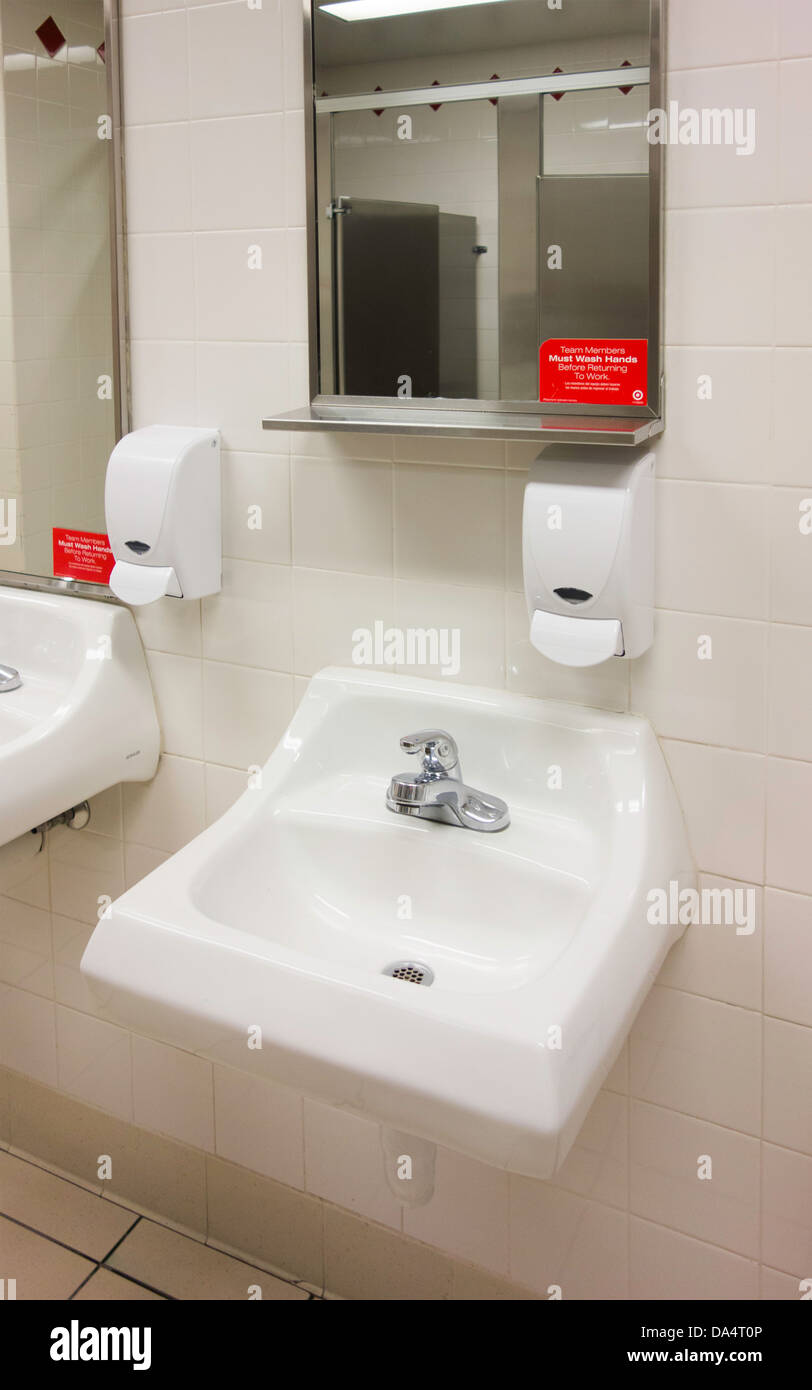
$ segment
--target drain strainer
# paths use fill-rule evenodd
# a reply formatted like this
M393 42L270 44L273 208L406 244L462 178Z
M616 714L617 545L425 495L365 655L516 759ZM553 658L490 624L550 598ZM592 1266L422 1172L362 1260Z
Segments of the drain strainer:
M434 982L434 972L425 964L412 961L397 961L385 967L382 973L393 978L428 987Z

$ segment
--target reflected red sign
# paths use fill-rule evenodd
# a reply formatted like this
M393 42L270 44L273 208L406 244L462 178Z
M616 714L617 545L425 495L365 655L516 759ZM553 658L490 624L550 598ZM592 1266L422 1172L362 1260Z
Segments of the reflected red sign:
M114 559L107 534L91 533L58 528L53 528L53 571L56 576L103 584L107 583L114 564Z

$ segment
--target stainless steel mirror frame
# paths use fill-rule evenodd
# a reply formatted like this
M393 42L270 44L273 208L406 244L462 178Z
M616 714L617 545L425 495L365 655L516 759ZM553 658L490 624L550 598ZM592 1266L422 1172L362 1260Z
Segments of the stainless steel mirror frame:
M282 415L263 422L267 428L348 428L348 421L381 431L388 425L405 426L410 412L454 412L457 417L471 412L471 434L477 434L476 416L488 416L490 438L494 436L494 420L500 415L559 417L607 418L607 408L596 405L543 404L530 401L436 399L431 400L332 395L320 390L321 330L330 333L330 309L319 310L319 251L326 255L325 237L320 232L319 206L330 202L332 181L327 170L319 169L316 162L317 122L326 123L330 117L315 110L312 5L316 0L303 0L305 159L308 173L306 195L309 352L309 383L312 411L325 411L317 421L306 420L307 411L291 412L287 420ZM664 406L663 371L663 149L660 143L649 144L650 214L650 341L658 346L649 363L649 400L655 404L612 412L608 418L640 423L640 430L630 429L626 444L661 430ZM650 108L664 106L664 0L650 0ZM582 438L596 442L595 434L587 428ZM421 424L420 433L434 433L431 424ZM505 437L515 437L515 432L506 426ZM571 439L576 431L569 429L567 433Z
M120 52L120 18L119 0L102 0L104 13L105 66L107 82L108 108L113 126L108 153L109 169L109 220L110 230L113 379L116 437L120 438L129 431L131 414L128 334L128 308L126 246L126 213L123 156L122 90ZM58 593L117 602L105 586L56 577L33 575L14 571L0 570L0 585Z

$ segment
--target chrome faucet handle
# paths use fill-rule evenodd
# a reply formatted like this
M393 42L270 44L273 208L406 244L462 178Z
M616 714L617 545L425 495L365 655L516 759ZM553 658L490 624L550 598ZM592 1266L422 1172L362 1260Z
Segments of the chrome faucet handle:
M446 776L458 767L459 758L456 742L446 731L427 729L400 738L400 747L407 754L421 756L423 772L427 777L439 777Z

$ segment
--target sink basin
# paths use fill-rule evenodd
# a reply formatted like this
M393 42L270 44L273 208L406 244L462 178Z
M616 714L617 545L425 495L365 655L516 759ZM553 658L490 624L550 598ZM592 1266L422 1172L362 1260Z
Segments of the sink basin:
M469 832L449 846L447 835L436 835L432 823L413 820L396 826L380 800L378 783L371 777L345 788L339 779L323 789L327 799L321 811L290 803L250 830L240 843L219 852L191 882L190 895L194 907L212 920L314 958L378 975L391 962L406 957L429 963L439 989L487 993L515 988L549 967L571 939L587 908L599 860L596 844L574 824L558 825L552 816L520 819L512 837L483 845ZM398 886L408 890L410 918L398 919Z
M0 586L0 663L20 671L20 687L0 692L0 846L103 790L124 781L149 780L157 768L160 735L144 655L131 612L124 607L91 600Z
M194 1052L297 1088L308 1094L519 1173L547 1178L563 1161L680 926L649 925L646 898L651 888L695 882L682 817L656 738L644 719L472 688L375 673L330 669L313 678L290 727L257 780L217 823L120 898L96 928L82 962L104 1016ZM487 835L386 810L389 777L405 765L398 738L413 728L447 728L458 743L466 780L509 803L509 828Z

